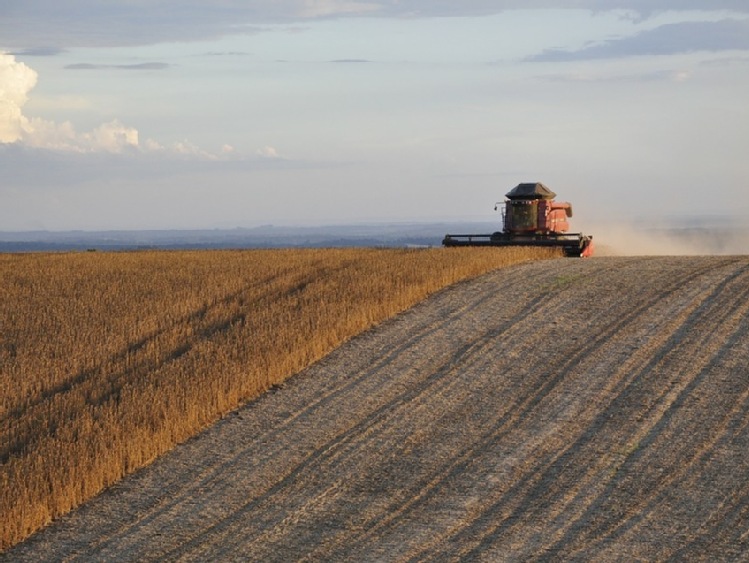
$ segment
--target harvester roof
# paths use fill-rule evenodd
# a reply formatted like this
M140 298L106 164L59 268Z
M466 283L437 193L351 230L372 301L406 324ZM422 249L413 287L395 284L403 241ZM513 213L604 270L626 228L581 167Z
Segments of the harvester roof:
M557 195L542 183L523 183L519 184L505 195L509 199L538 199L551 200Z

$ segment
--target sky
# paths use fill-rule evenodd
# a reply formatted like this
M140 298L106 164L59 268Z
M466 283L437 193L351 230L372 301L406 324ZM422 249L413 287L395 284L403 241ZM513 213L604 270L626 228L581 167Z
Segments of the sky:
M332 225L389 222L500 221L493 205L519 182L543 182L574 207L573 227L580 230L607 222L648 224L718 222L749 226L749 3L745 0L470 0L459 2L443 0L4 0L0 6L0 231L50 230L203 229L285 225Z

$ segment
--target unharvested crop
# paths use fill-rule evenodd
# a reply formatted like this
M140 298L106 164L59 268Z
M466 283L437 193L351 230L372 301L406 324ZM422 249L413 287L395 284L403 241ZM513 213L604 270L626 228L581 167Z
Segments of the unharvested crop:
M487 249L448 250L348 249L249 251L99 253L0 255L0 549L6 548L192 435L231 410L317 360L348 339L412 305L442 287L512 263L555 255L542 249Z

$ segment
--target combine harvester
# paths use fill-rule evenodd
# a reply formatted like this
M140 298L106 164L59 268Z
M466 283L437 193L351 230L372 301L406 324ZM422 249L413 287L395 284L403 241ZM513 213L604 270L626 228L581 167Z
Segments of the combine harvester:
M567 257L590 257L594 249L592 236L575 233L568 233L569 225L567 218L572 217L572 208L569 202L554 202L555 193L541 183L521 183L506 194L506 200L502 208L503 231L490 234L446 235L443 240L443 245L448 247L465 246L530 246L561 247ZM495 210L502 204L498 203Z

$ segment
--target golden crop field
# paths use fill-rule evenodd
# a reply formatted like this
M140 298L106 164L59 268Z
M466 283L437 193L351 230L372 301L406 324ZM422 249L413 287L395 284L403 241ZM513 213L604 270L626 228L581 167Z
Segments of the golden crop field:
M347 339L408 308L442 287L515 262L557 256L546 249L330 249L43 254L0 254L0 550L10 546L194 434L228 412L329 353Z

